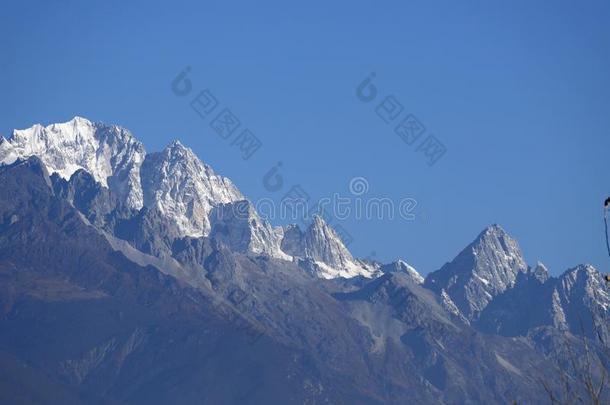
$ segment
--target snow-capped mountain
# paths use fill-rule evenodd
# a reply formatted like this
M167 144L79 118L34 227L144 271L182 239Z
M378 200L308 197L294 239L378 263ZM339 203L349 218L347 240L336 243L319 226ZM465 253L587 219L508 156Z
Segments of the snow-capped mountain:
M144 147L128 130L119 126L93 122L81 117L76 117L66 123L52 124L45 127L38 124L23 130L15 130L11 138L0 140L0 162L6 164L35 155L41 159L50 173L56 173L67 180L79 169L83 169L104 187L108 188L128 207L139 209L145 206L156 209L162 214L175 221L184 235L193 236L208 235L210 228L208 216L212 208L219 204L242 200L243 196L230 180L218 175L207 165L200 161L190 149L175 141L166 147L162 152L146 154Z
M340 277L349 278L359 276L370 278L380 273L377 268L354 258L335 231L318 215L314 215L312 222L303 233L297 225L291 225L285 229L281 247L284 252L298 259L307 259L309 268L313 267L313 271L320 277L329 279Z
M519 273L525 273L528 268L517 242L512 238L498 225L492 225L486 229L466 248L451 262L444 265L441 269L429 274L424 283L427 287L440 293L443 289L468 319L475 319L493 298L513 286Z
M78 169L85 169L100 183L111 190L130 207L138 209L143 206L143 195L140 183L140 167L145 157L145 147L126 129L118 126L92 122L84 118L76 117L68 122L43 126L38 124L23 130L15 130L9 139L0 139L0 163L9 164L20 158L25 158L35 155L42 160L50 173L57 173L67 181Z
M105 219L117 205L139 210L143 207L147 210L121 223L116 217L110 222L122 224L116 232L139 246L153 246L142 239L152 229L171 229L170 233L161 238L164 242L155 245L146 252L166 252L171 249L171 239L175 237L213 237L238 252L268 255L285 260L307 261L312 264L318 276L326 278L363 276L370 277L380 273L379 267L354 259L337 234L320 218L316 218L306 231L302 232L296 227L276 228L258 216L252 205L229 179L215 173L213 169L198 158L193 151L176 140L160 152L146 153L142 144L127 130L118 126L92 122L77 116L69 122L47 126L37 125L25 130L15 130L10 140L0 140L0 163L6 164L32 156L39 157L50 173L56 173L68 182L79 170L89 174L100 185L101 189L88 181L81 181L82 173L69 184L56 184L67 197L79 192L72 185L76 183L86 185L89 190L95 190L97 212L88 208L83 213L98 225L109 228ZM115 203L109 203L115 197L119 200ZM104 192L104 188L110 190L110 195ZM155 226L155 220L163 223ZM244 213L236 212L243 207Z
M178 141L174 141L161 152L148 154L141 168L142 187L144 194L144 206L157 209L163 216L176 222L183 235L195 237L208 235L211 229L209 217L211 210L218 205L243 200L244 197L229 179L216 174L211 167L203 163L193 152Z

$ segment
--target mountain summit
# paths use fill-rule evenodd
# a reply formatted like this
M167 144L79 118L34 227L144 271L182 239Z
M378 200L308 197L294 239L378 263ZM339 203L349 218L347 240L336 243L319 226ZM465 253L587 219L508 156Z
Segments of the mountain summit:
M492 299L514 285L519 273L525 273L528 269L518 243L498 225L490 225L477 238L451 261L443 266L438 270L429 274L425 282L425 286L439 293L444 290L467 318L471 320L476 318Z
M349 278L359 276L370 278L374 276L376 269L354 258L344 244L339 235L318 215L314 215L311 223L303 233L297 225L286 227L282 244L282 248L287 253L297 258L309 260L314 273L323 278L327 279L340 277Z
M243 196L230 180L215 173L211 167L203 163L191 150L176 140L171 143L161 152L147 154L141 169L141 181L144 192L144 206L157 209L164 217L176 222L183 235L196 237L208 235L211 229L209 215L213 208L222 204L243 200Z
M19 159L35 156L40 158L50 173L57 173L67 181L78 169L84 169L105 187L109 188L129 206L138 209L143 206L143 195L140 183L140 168L146 153L143 145L127 130L119 126L93 122L81 117L75 117L68 122L50 125L45 127L39 124L23 130L14 130L10 139L0 139L0 163L9 164Z

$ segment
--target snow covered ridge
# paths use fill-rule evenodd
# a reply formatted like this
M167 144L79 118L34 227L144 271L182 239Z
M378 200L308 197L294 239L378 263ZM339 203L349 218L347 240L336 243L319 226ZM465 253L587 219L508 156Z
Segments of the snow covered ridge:
M55 173L68 181L77 170L84 170L103 186L109 189L127 206L135 210L145 207L156 210L161 217L175 224L182 236L197 237L210 236L221 241L235 251L266 255L280 259L295 261L319 277L330 279L340 277L349 278L358 276L372 278L381 274L381 265L368 263L354 258L334 230L319 217L315 217L310 226L302 232L296 225L287 227L274 227L260 217L254 207L229 179L216 174L212 168L204 163L187 147L174 140L162 152L146 153L144 145L134 137L130 131L120 126L94 123L80 116L67 122L45 126L37 124L27 129L14 131L9 139L0 138L0 164L11 164L16 160L36 156L41 159L50 174ZM405 271L420 283L424 280L413 267L403 262L395 266L397 271ZM246 216L233 215L236 208L245 207ZM219 212L224 214L217 218Z
M140 169L145 157L145 148L128 130L114 125L110 126L99 123L93 123L84 118L76 117L66 123L52 124L45 127L39 124L23 130L14 130L9 140L0 138L0 163L9 164L20 158L25 158L35 155L41 159L50 173L56 173L67 180L78 169L84 169L104 186L109 188L130 207L138 209L143 206L143 196L140 180Z
M15 130L11 138L0 140L0 163L9 164L20 158L25 158L35 155L41 159L50 173L56 173L67 181L78 169L83 169L92 175L94 179L109 189L130 208L139 209L145 206L158 209L161 214L175 221L184 236L206 236L210 231L208 216L213 206L240 200L244 198L230 180L215 174L211 168L200 161L191 150L174 140L163 152L147 154L143 145L126 129L119 126L93 122L81 117L76 117L66 123L54 124L44 127L38 124L24 130Z

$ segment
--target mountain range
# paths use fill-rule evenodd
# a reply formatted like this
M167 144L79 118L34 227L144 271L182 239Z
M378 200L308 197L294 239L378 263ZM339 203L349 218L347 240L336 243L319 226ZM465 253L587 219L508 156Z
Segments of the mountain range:
M230 180L218 174L178 141L171 142L163 151L149 153L128 129L76 117L69 122L14 131L9 139L0 138L0 401L4 403L103 403L324 404L453 404L550 403L549 390L563 396L564 374L573 381L572 393L581 394L574 359L586 357L589 363L605 364L610 315L610 289L602 274L585 263L552 278L544 264L527 265L518 243L500 225L490 225L448 263L424 277L403 259L389 264L355 258L323 218L316 215L305 230L296 225L275 226L262 218L251 203ZM603 367L591 371L597 377L606 373Z

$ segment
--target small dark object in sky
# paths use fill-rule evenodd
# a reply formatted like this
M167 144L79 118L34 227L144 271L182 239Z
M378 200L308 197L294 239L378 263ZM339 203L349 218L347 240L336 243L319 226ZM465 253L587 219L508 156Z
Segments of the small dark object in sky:
M606 206L610 205L610 197L609 197L605 200L604 205L604 207L608 207Z

